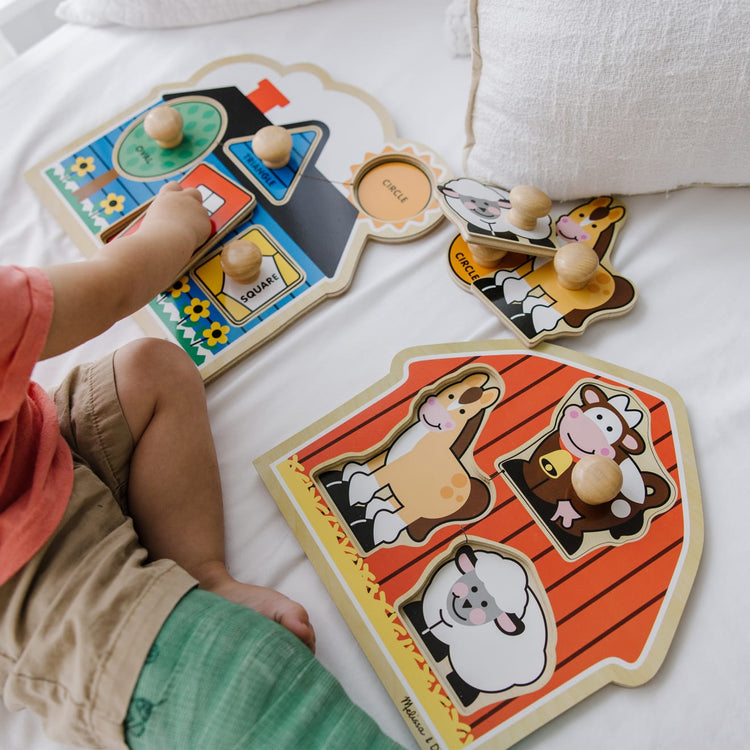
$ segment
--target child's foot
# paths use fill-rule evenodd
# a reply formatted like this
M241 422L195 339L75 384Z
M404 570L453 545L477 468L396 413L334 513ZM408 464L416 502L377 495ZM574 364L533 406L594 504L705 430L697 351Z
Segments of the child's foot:
M201 582L201 587L220 595L227 599L252 609L282 625L303 642L314 654L315 650L315 634L307 612L301 605L273 589L239 582L234 579L223 568L223 573L218 570L213 570L210 576L205 576Z

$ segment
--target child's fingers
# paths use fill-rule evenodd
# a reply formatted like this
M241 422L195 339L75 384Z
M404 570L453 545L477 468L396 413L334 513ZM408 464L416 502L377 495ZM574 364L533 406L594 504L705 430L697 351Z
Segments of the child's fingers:
M202 195L197 188L183 188L178 182L167 182L159 189L159 194L169 192L180 192L201 203L203 199Z
M190 196L202 204L203 196L197 188L185 188L182 192Z
M160 188L159 193L174 192L181 192L188 196L189 196L202 202L202 196L200 192L197 188L184 188L177 182L167 182Z
M160 188L159 193L171 192L175 191L179 191L182 189L178 182L167 182Z

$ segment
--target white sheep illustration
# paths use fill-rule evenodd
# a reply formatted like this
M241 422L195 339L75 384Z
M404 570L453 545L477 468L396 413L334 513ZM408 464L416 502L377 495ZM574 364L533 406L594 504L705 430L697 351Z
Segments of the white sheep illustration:
M454 692L465 706L469 706L482 693L500 693L516 686L528 686L540 679L547 669L548 627L539 601L529 585L525 569L518 561L494 552L477 550L464 543L457 551L454 557L440 567L429 582L421 600L408 603L402 609L435 660L439 662L448 657L452 670L446 676Z

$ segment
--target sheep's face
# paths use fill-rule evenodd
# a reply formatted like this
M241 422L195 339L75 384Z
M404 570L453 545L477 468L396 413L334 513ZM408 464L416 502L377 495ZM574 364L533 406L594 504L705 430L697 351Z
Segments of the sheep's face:
M458 550L455 560L460 575L452 586L448 595L447 608L456 623L467 626L480 626L493 620L497 628L507 635L518 635L524 631L525 626L522 620L523 610L518 613L508 612L501 608L488 590L476 570L477 557L468 545ZM516 563L511 563L511 572L520 571L523 581L516 581L516 587L520 582L524 608L527 597L525 587L525 575ZM498 555L493 555L501 560L505 572L508 562Z
M448 607L454 619L462 625L481 625L500 616L502 611L495 601L488 592L484 584L473 569L461 575L451 589L448 599Z

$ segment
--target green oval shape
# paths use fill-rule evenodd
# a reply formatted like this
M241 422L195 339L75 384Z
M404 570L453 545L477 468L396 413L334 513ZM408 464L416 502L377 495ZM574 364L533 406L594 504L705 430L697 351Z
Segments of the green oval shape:
M215 105L208 101L198 100L187 100L170 104L183 116L183 131L193 131L198 127L202 136L195 139L185 137L177 149L161 149L145 132L142 120L127 134L120 144L116 157L115 167L123 176L141 180L158 179L169 173L185 169L193 162L202 157L215 141L222 127L222 113Z

